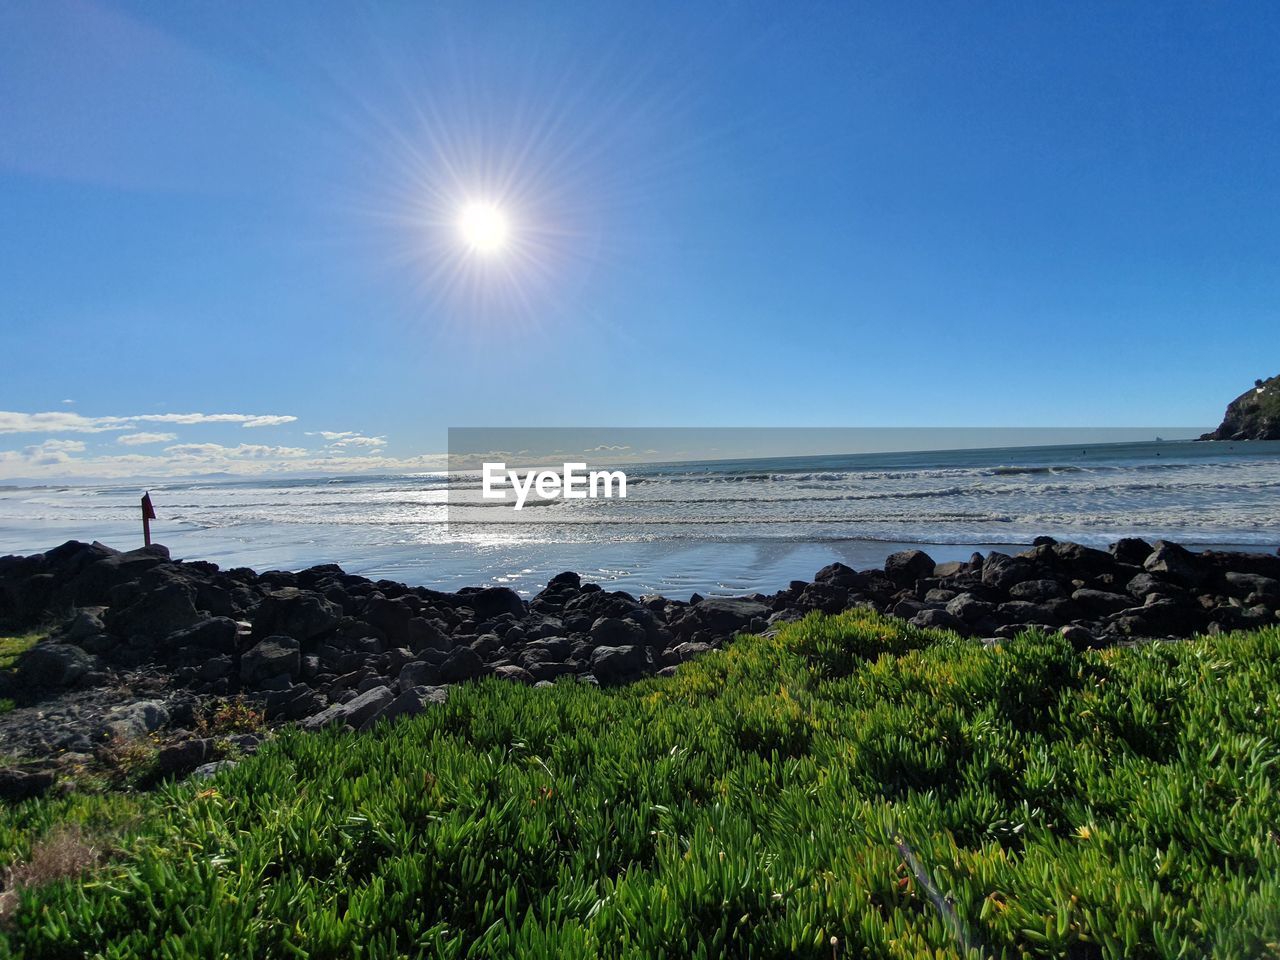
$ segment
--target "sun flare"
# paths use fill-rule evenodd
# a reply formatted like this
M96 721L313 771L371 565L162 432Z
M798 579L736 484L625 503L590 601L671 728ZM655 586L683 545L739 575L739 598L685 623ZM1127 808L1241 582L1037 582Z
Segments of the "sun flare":
M504 212L496 206L485 203L472 203L464 207L458 219L458 228L463 240L471 250L477 253L488 254L496 253L506 246L511 231L508 219Z

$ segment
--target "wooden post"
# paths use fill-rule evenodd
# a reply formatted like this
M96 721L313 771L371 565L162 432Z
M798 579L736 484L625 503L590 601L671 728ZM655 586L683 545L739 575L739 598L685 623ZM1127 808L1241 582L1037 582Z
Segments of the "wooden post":
M144 545L149 547L151 544L151 536L149 524L150 520L156 517L152 503L148 492L145 492L141 500L141 505L144 541Z

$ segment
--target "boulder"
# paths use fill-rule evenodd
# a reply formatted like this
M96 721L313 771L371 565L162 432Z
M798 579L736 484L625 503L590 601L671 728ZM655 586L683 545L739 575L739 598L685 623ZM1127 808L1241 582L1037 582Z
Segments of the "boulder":
M600 646L619 646L641 644L647 641L647 631L641 626L631 620L611 617L603 617L596 620L591 627L590 634L594 643Z
M1176 544L1159 540L1143 564L1145 570L1182 586L1195 587L1203 583L1207 578L1208 573L1197 556L1190 551Z
M962 593L957 596L947 603L946 610L953 616L958 618L967 624L975 624L987 618L991 617L995 610L995 605L978 599L968 593Z
M441 683L456 683L479 678L486 674L487 669L482 659L478 653L469 647L459 647L450 653L438 669L438 675Z
M1264 576L1252 573L1228 572L1224 574L1224 580L1228 589L1234 597L1248 597L1252 595L1271 600L1280 600L1280 581Z
M481 621L494 619L505 613L517 618L524 618L526 611L524 602L516 592L506 587L490 587L478 591L466 599Z
M969 632L966 626L962 620L945 609L930 608L921 610L912 617L909 622L915 627L948 630L964 634Z
M390 599L378 593L371 596L367 602L363 616L364 621L394 645L412 645L410 641L410 621L416 618L415 610L403 599Z
M1012 586L1009 590L1009 596L1014 599L1027 601L1035 603L1042 603L1049 600L1065 597L1067 591L1055 580L1039 579L1023 581Z
M195 648L233 655L238 650L238 626L236 621L226 617L212 617L176 631L164 639L163 647L168 650L179 650L185 648Z
M301 665L301 658L299 641L290 636L271 636L263 640L242 655L240 672L242 680L250 686L257 686L269 679L285 675L291 680L298 677Z
M835 562L824 567L816 573L813 582L847 588L860 588L864 583L866 578L841 562ZM805 587L801 582L801 590Z
M498 679L531 685L535 682L534 676L527 670L520 666L512 664L504 664L493 668L492 675Z
M693 613L701 627L716 635L729 635L747 628L756 619L766 620L772 611L766 604L749 598L723 598L717 597L704 599L691 608Z
M407 623L407 638L409 647L415 651L430 649L445 651L451 650L453 646L453 640L448 636L433 622L423 617L413 617Z
M1132 600L1130 596L1089 588L1082 588L1075 591L1072 595L1072 599L1087 616L1101 616L1119 612L1132 606Z
M1140 538L1123 538L1110 546L1109 551L1118 562L1141 567L1153 549L1151 544Z
M668 651L669 659L678 663L682 663L709 652L716 648L706 643L693 641L687 641L676 645Z
M981 575L982 582L995 589L1006 592L1017 584L1037 578L1035 568L1023 558L1015 558L993 550L983 561Z
M157 752L156 759L157 768L162 775L182 775L211 760L214 753L214 740L201 738L182 741L164 746Z
M97 659L82 649L71 644L44 642L35 645L21 659L18 672L19 681L25 687L40 689L53 689L72 686L97 669Z
M103 619L110 632L120 637L159 640L185 628L191 627L206 618L194 605L195 591L188 585L174 580L141 594L137 599L122 609L112 608Z
M42 795L52 787L55 781L55 774L51 771L28 771L12 768L0 769L0 800L15 803Z
M884 568L886 576L899 586L906 586L921 578L933 576L936 564L927 553L919 550L904 550L892 554L886 559Z
M625 683L651 673L652 665L649 648L641 645L626 645L613 647L603 646L595 648L591 656L591 672L601 684Z
M421 685L407 689L386 706L375 718L375 722L383 720L393 720L399 717L419 714L432 705L443 705L447 700L448 688L444 686Z
M259 605L253 619L253 635L256 639L271 636L287 636L301 642L307 642L334 631L342 618L342 608L317 593L299 590L295 587L286 587L268 593Z
M99 733L104 738L128 741L139 739L169 723L169 711L158 701L138 701L133 703L113 707L105 714Z
M345 725L358 730L373 722L383 710L397 698L386 685L381 685L368 690L341 704L334 704L324 710L305 719L302 724L304 729L313 731L329 726L340 726Z

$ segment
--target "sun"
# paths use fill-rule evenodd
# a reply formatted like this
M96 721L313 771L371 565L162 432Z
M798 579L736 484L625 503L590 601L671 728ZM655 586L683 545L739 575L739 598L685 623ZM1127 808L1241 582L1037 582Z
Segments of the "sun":
M510 233L510 225L507 217L501 209L491 204L475 202L467 205L462 209L458 219L458 229L463 240L472 251L481 254L492 254L501 251L507 244Z

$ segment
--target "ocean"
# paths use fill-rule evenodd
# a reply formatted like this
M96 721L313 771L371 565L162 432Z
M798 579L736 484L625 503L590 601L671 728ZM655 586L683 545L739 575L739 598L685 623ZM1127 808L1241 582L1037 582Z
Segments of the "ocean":
M494 522L493 508L457 506L457 492L479 488L475 475L429 474L155 482L149 487L158 515L152 534L178 557L263 569L297 569L319 563L338 563L349 572L441 588L500 583L532 595L555 573L569 569L616 589L686 598L692 592L727 594L775 591L837 559L859 568L877 565L892 551L918 545L940 561L967 558L973 550L1019 550L1041 534L1101 546L1123 536L1172 539L1190 546L1273 551L1280 545L1280 443L1208 443L1179 441L884 454L880 453L629 466L626 500L562 500L522 511L518 522ZM137 484L0 488L0 552L29 554L75 537L129 549L141 543Z

